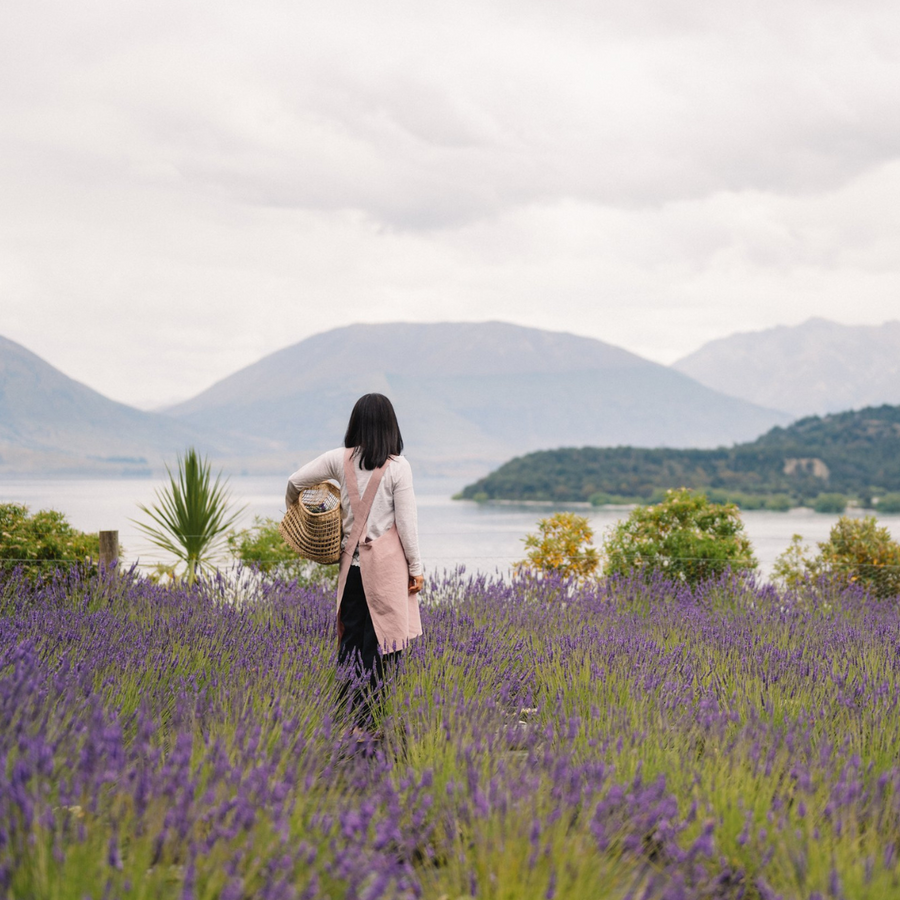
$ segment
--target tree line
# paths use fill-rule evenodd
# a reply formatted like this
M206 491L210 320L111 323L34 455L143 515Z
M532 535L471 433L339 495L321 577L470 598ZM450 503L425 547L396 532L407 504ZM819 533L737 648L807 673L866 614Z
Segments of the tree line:
M619 447L581 447L540 451L514 458L484 478L466 487L458 497L465 499L610 503L615 502L652 502L661 498L666 490L682 487L706 491L712 499L729 500L747 508L754 505L784 508L832 496L838 512L839 496L852 497L868 507L880 498L880 511L900 510L900 406L886 405L838 414L804 418L785 428L777 426L753 442L712 449L690 449Z

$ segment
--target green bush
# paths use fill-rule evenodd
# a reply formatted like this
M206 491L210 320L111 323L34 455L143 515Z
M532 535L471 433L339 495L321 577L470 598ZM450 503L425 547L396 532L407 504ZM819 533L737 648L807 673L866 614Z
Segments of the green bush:
M773 570L774 577L785 587L796 588L805 580L815 576L819 572L819 568L813 559L809 557L809 546L804 544L802 535L795 533L792 537L789 546L776 558Z
M709 500L714 503L731 503L743 510L760 510L764 509L776 511L785 511L792 508L793 504L789 495L783 493L770 495L748 493L737 491L728 491L721 489L711 489L706 492Z
M893 540L887 528L878 526L876 517L868 516L863 518L841 517L831 530L828 541L819 544L821 565L824 570L865 586L879 598L900 595L900 544Z
M639 507L610 530L604 545L605 570L609 574L622 574L638 571L646 573L661 571L669 577L694 584L717 575L728 569L753 569L757 565L750 542L744 533L738 509L732 504L711 503L704 494L681 489L667 491L664 501L655 506Z
M888 493L881 496L878 501L877 508L880 513L900 513L900 493Z
M99 535L84 533L73 528L68 522L64 514L53 510L43 510L29 516L28 506L11 503L0 504L0 570L10 571L20 565L24 566L31 576L57 568L65 568L77 563L86 563L99 558Z
M877 597L890 597L900 595L900 544L893 540L887 528L878 526L875 517L854 518L842 516L832 528L827 541L818 543L818 554L809 556L809 548L802 545L802 536L794 535L790 546L776 561L774 573L786 586L796 586L806 580L829 575L848 582L862 585Z
M632 505L642 502L641 498L607 493L601 491L591 495L589 499L591 505L597 507L607 505Z
M765 497L760 495L743 493L745 492L728 491L720 489L710 489L706 493L708 499L711 503L724 504L731 503L744 510L757 510L765 507Z
M820 493L815 499L813 503L813 508L816 512L825 513L843 513L847 506L847 497L839 493Z
M252 527L227 535L227 542L230 552L242 562L266 574L296 581L303 585L322 584L337 586L338 565L321 565L302 558L286 543L279 532L279 524L276 520L256 516Z

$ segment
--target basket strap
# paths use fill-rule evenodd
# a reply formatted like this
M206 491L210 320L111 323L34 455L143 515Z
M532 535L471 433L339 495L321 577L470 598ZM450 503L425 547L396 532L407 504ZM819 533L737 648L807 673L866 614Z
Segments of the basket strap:
M373 471L363 496L360 498L356 472L351 460L353 450L349 448L344 451L344 471L349 499L354 518L354 524L344 549L352 554L360 542L365 536L367 529L367 522L377 489L389 463L390 458L380 467Z

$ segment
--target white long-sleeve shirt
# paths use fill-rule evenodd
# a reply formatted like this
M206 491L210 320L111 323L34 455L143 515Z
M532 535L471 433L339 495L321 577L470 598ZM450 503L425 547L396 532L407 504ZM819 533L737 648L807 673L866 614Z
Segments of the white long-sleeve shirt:
M395 523L407 559L410 575L422 575L423 571L418 544L417 511L410 465L403 456L392 457L375 494L368 519L367 534L373 541L388 531ZM298 470L288 480L285 500L287 508L296 501L302 490L327 480L333 480L340 485L344 546L352 529L354 518L345 481L344 464L345 449L341 447L326 452ZM355 470L360 498L364 493L373 471L361 469L359 457L354 456L351 461Z

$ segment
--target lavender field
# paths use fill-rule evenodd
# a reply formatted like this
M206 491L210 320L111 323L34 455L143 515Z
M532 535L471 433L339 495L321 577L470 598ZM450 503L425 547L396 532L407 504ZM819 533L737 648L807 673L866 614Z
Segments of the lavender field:
M332 594L324 590L231 577L184 589L160 587L144 579L70 575L33 585L14 576L0 582L0 892L9 898L248 898L647 898L881 898L899 896L900 788L898 682L900 671L900 617L895 605L824 585L797 595L729 578L694 590L669 583L607 580L583 588L557 582L451 576L430 584L423 599L426 636L414 644L388 686L381 743L356 744L337 714Z

